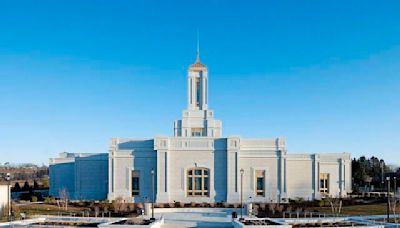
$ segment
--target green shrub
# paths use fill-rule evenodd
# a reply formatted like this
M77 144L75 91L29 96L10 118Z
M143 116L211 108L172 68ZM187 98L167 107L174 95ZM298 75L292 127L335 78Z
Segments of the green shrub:
M31 197L30 201L33 202L37 202L38 201L38 197L36 196L31 196Z
M216 205L216 207L221 208L224 206L223 203L224 202L217 202Z
M55 201L54 197L45 197L44 200L44 202L48 204L52 204L56 202Z

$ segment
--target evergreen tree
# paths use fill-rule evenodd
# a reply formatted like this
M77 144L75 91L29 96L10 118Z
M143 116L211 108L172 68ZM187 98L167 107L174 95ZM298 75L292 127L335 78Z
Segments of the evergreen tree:
M21 191L21 186L20 188L19 182L16 182L13 189L14 192L18 192Z
M36 180L34 180L33 189L35 190L39 189L39 186Z
M25 181L24 185L22 189L24 191L29 191L30 190L30 186L28 182L29 181Z
M386 165L384 160L373 156L368 159L364 156L357 159L355 157L352 161L352 175L354 180L353 184L355 189L358 187L367 185L382 186L382 172L384 174L391 171L389 167ZM399 173L400 175L400 170Z

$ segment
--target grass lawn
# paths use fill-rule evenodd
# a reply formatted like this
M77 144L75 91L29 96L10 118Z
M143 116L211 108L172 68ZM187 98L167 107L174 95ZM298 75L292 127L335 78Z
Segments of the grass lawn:
M87 208L81 207L75 207L69 206L67 211L55 205L47 204L30 204L32 205L28 205L18 206L18 211L16 214L17 217L19 217L21 213L25 213L27 217L34 215L59 215L57 214L69 215L72 213L78 214L79 216L82 211L87 210Z
M360 205L346 206L342 207L342 214L351 215L382 215L386 214L386 204L370 204L368 205ZM316 207L311 209L326 213L331 213L331 208L329 207ZM397 208L396 212L400 214L400 208Z

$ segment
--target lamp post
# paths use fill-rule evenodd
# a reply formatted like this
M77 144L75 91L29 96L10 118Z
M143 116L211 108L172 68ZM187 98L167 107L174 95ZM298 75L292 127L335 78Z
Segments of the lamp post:
M390 177L386 177L387 185L387 221L389 224L390 216Z
M151 216L150 220L155 220L154 215L154 198L155 200L154 193L154 172L155 174L154 169L151 170L152 180L152 218Z
M394 198L393 202L396 203L397 201L397 197L396 199L397 195L396 197L397 191L397 178L395 175L394 180ZM396 211L394 208L393 212L394 210L395 223L397 223L396 216Z
M244 172L243 167L241 170L240 168L241 182L241 200L240 198L241 204L241 210L240 208L241 215L240 220L243 220L243 176Z
M381 171L381 187L384 188L384 160L381 159L380 161Z
M7 195L8 217L8 221L11 222L11 204L12 206L11 199L11 192L10 183L11 177L10 173L7 173L5 178L7 182Z

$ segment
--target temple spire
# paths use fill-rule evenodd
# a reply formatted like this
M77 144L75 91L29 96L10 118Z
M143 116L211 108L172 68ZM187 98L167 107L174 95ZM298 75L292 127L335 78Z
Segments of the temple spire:
M197 29L197 44L196 59L196 63L200 63L200 45L199 36L199 32Z

